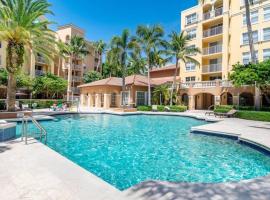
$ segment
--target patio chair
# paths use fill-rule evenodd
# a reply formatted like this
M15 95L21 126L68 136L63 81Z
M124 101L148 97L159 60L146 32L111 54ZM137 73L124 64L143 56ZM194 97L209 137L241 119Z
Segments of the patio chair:
M153 112L157 112L158 110L158 106L156 105L152 105L152 110Z
M32 110L30 109L28 104L22 104L22 109L23 111L27 111Z
M214 112L215 117L218 117L216 116L221 117L228 117L229 118L234 117L237 112L237 110L234 109L230 110L230 111L226 113L222 113Z

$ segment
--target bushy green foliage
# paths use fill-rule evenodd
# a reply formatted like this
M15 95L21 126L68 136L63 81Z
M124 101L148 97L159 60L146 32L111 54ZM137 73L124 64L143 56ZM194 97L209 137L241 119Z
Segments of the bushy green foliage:
M214 112L221 113L226 113L233 109L233 106L229 105L222 105L218 106L215 106Z
M152 109L152 107L150 106L138 106L137 109L139 111L151 111Z
M91 71L85 74L84 73L83 81L84 79L84 83L89 83L100 80L103 78L100 72L95 71Z
M239 111L236 113L236 117L239 118L248 120L265 121L270 122L270 112L266 112L254 111Z
M170 108L170 112L183 112L187 111L187 106L183 106L176 105L168 107Z
M159 105L158 104L157 109L159 112L164 112L165 110L165 106L161 105Z
M8 74L6 70L2 68L0 70L0 85L7 85L8 79Z

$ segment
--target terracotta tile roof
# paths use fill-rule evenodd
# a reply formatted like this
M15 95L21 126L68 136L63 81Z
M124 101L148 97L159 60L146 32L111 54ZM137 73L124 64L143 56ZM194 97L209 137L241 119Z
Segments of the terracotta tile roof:
M156 78L152 78L151 80L153 85L160 85L168 83L172 83L174 78L175 77L172 76L168 77ZM180 79L180 78L178 75L176 78L176 81L179 81Z
M85 87L102 86L122 86L122 78L112 77L110 78L108 78L97 81L91 83L85 84L78 86L80 88ZM126 78L126 85L147 86L148 84L148 80L146 76L140 75L132 75L127 77Z
M153 72L159 71L170 70L175 69L175 64L171 64L173 65L169 65L161 68L154 68L150 71Z
M108 85L109 87L109 85L112 86L121 86L122 84L122 79L117 77L111 77L109 78L108 78L97 81L91 83L85 84L78 86L79 88L84 87L100 86Z

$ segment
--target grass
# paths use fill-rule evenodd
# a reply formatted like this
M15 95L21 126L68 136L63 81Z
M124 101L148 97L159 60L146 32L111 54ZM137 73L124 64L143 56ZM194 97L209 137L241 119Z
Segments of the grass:
M242 119L250 120L263 121L270 122L270 112L253 111L239 111L236 113L236 117Z

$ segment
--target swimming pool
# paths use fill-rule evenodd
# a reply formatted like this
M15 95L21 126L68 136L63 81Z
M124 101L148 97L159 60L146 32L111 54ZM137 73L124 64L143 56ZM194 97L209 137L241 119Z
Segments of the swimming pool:
M40 123L44 126L48 133L48 146L77 164L121 190L126 189L136 184L149 180L158 180L178 182L199 182L210 183L236 181L268 175L270 171L270 157L267 156L251 148L240 144L233 140L217 137L193 134L189 133L191 127L204 124L207 122L197 120L190 118L171 116L158 116L138 115L122 116L101 114L69 115L56 116L56 121L44 121Z

